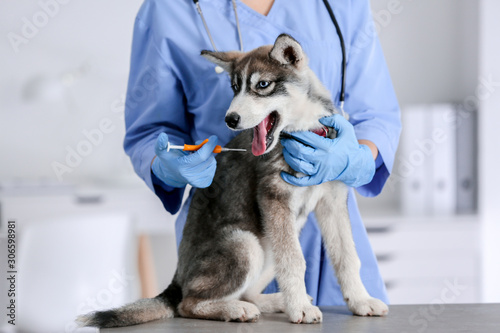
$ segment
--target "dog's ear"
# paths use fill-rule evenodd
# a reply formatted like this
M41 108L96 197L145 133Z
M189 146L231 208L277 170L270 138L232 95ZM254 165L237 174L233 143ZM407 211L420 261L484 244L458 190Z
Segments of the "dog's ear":
M244 53L236 51L224 52L217 52L205 50L202 50L201 53L202 56L212 62L224 69L226 72L231 73L233 69L233 65Z
M269 57L275 60L284 65L291 65L297 68L297 69L301 69L305 62L306 62L306 58L301 46L294 38L287 34L282 34L277 37L274 45L269 54Z

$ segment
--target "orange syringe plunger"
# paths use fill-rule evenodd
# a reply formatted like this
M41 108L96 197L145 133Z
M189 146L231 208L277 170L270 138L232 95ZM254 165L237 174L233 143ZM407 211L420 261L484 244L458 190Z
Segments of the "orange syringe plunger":
M206 138L203 142L197 145L192 145L184 144L183 146L177 145L171 145L169 141L167 148L167 152L171 149L176 149L186 151L197 151L210 140ZM213 153L218 153L230 151L246 151L246 149L232 148L225 148L218 145L214 147Z

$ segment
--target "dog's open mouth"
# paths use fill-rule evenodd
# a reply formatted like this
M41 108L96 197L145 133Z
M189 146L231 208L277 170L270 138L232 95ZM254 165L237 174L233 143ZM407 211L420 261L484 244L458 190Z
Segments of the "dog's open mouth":
M274 139L274 132L277 125L279 121L279 115L277 111L273 111L260 123L254 127L254 132L252 146L252 153L257 156L264 154L269 146L271 145Z

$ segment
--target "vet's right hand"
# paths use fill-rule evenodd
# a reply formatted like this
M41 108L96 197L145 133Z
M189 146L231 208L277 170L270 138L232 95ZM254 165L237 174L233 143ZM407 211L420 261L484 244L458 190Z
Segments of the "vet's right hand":
M216 169L216 161L212 152L217 144L218 138L214 135L210 137L208 142L201 148L197 151L193 153L189 153L179 150L171 150L167 152L168 136L166 133L161 133L158 138L155 147L156 156L152 163L151 168L155 176L170 186L180 188L189 184L194 187L201 188L206 188L212 183Z

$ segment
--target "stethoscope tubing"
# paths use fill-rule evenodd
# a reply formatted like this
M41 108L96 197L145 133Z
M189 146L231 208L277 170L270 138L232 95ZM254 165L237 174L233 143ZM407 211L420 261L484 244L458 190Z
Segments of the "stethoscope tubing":
M328 1L329 0L323 0L332 21L334 25L340 41L341 47L342 57L342 61L341 84L341 89L339 99L340 107L343 113L343 107L345 99L345 88L346 82L345 78L346 66L346 51L344 39L339 25L337 21L333 11Z

